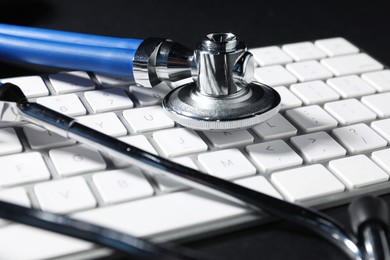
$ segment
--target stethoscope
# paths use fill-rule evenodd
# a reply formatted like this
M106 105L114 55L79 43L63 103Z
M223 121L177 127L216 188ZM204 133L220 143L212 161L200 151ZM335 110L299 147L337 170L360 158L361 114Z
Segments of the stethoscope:
M156 39L139 40L131 39L120 39L7 25L0 25L0 57L7 60L45 65L56 65L64 68L97 72L132 77L137 84L147 87L162 85L169 86L173 89L164 97L163 106L172 119L183 126L203 130L229 130L249 127L269 119L279 111L280 97L273 89L263 84L251 82L253 70L253 59L243 43L230 33L217 33L207 35L193 53L183 46L168 40ZM335 245L353 259L390 259L389 242L389 212L384 201L373 197L363 197L353 202L350 206L352 232L322 213L275 198L178 164L142 150L80 124L74 119L54 111L34 102L29 102L20 89L12 84L6 83L0 86L0 121L31 122L67 138L71 138L114 156L155 174L164 174L191 187L196 188L243 207L254 213L266 213L272 216L298 224L319 234ZM205 258L196 253L166 245L161 246L133 236L60 215L27 208L0 201L0 217L90 241L137 257L171 259L194 259Z

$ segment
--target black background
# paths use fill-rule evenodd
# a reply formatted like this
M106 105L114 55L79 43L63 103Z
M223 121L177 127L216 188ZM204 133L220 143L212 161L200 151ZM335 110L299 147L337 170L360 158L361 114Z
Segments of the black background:
M340 36L345 37L384 63L390 64L390 27L389 8L385 1L265 1L243 0L231 1L193 0L189 1L179 0L160 1L156 0L110 0L68 0L64 1L24 0L2 0L0 4L0 22L93 34L144 39L150 37L170 38L192 48L206 34L212 32L233 32L250 47L256 47ZM304 232L284 221L252 228L250 228L186 244L184 245L222 259L348 259L342 253L322 239L308 232ZM0 77L6 77L46 73L57 70L10 64L5 62L0 62ZM343 223L348 224L347 208L343 206L324 211Z

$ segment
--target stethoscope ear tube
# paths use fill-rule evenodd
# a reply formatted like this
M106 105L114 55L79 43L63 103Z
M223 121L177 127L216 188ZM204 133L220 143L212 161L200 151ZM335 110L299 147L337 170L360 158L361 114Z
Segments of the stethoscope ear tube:
M349 208L351 222L351 226L358 239L358 243L364 255L364 259L381 260L390 260L389 232L390 230L390 218L389 210L384 200L376 197L367 196L365 197L359 198L352 202Z

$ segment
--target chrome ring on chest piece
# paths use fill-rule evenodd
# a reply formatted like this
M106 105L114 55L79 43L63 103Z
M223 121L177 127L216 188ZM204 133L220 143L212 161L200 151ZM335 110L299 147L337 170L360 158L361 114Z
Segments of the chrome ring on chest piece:
M260 83L252 82L254 70L254 62L252 54L246 51L246 47L244 43L238 40L236 36L230 33L216 33L207 35L197 47L194 54L193 61L197 66L192 73L194 82L183 85L170 91L165 97L162 104L171 119L186 127L199 130L210 130L221 131L247 128L268 120L278 112L280 107L280 96L273 88Z

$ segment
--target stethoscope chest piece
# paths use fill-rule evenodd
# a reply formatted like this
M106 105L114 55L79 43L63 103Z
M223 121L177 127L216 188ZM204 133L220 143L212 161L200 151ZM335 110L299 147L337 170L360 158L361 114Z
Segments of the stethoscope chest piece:
M196 68L193 72L195 82L186 84L174 89L166 95L163 101L163 108L168 112L168 116L178 123L186 127L199 130L208 130L223 131L247 128L268 120L278 112L280 107L280 96L273 88L260 83L252 82L254 67L253 56L247 51L244 43L239 41L232 33L208 34L203 41L196 48L193 60Z

